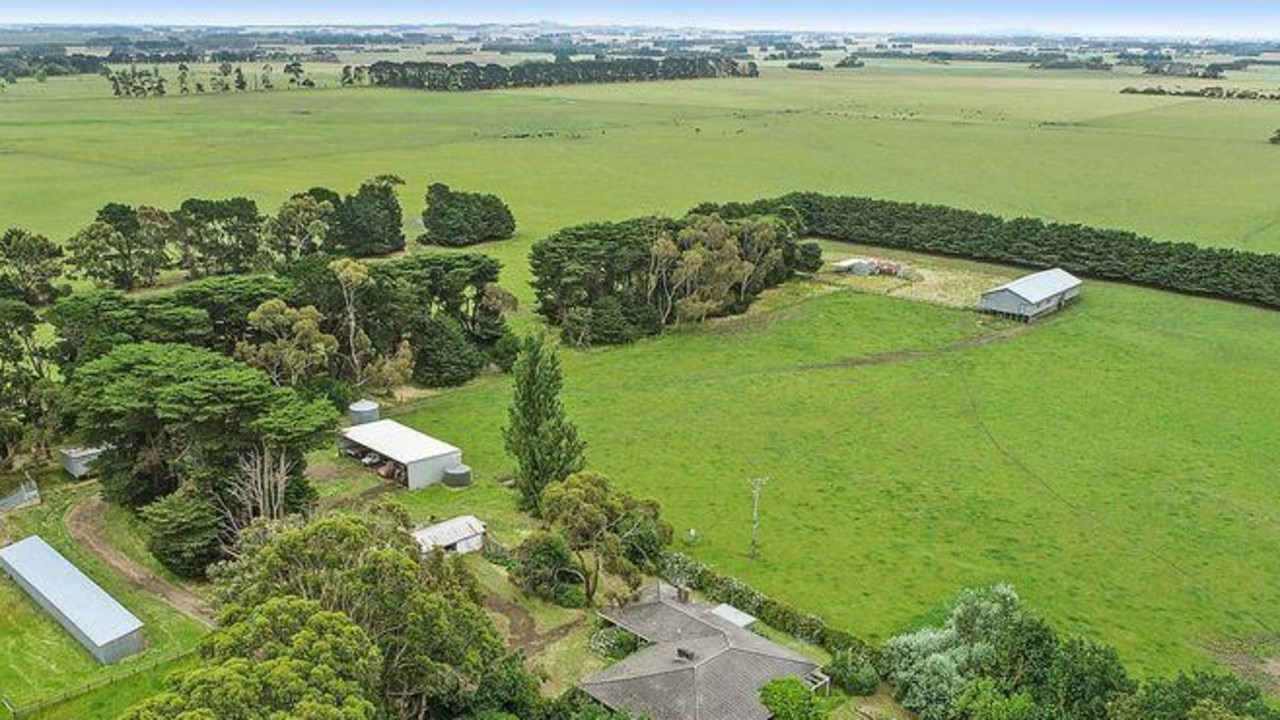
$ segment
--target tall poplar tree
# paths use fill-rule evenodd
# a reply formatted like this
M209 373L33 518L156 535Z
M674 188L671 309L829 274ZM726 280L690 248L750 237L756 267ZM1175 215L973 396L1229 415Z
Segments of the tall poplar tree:
M523 507L536 515L540 512L540 496L544 488L582 470L585 466L585 443L579 438L576 426L567 418L559 397L562 384L562 372L556 349L542 335L529 335L522 340L519 354L513 368L515 386L509 410L509 420L504 432L505 450L517 463L516 479Z

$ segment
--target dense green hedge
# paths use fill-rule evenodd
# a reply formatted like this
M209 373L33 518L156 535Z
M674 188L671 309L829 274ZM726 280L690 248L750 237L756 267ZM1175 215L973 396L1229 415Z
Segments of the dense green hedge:
M715 602L729 604L752 615L769 626L807 642L813 643L834 654L849 649L865 657L874 657L874 649L863 640L844 630L830 626L819 616L803 612L764 594L735 578L721 574L689 556L678 552L665 553L661 564L662 574L670 583L686 586L702 593Z
M1157 288L1280 308L1280 256L1220 248L1202 247L1191 243L1159 241L1132 232L1022 218L1007 220L994 215L936 205L897 202L858 197L836 197L810 193L797 193L750 203L706 204L693 210L699 213L718 213L725 218L794 212L803 221L809 234L825 238L1033 267L1060 267L1091 278L1135 283Z

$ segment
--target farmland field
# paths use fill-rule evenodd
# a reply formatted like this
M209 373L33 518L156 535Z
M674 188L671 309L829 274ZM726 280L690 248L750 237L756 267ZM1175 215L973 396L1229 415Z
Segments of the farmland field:
M752 314L624 348L565 353L566 402L588 444L592 464L630 490L659 498L678 529L696 528L703 541L689 551L752 584L872 639L934 617L962 587L1007 580L1062 628L1114 643L1141 673L1206 663L1219 642L1271 636L1280 611L1280 510L1271 475L1279 460L1280 313L1117 285L1090 283L1078 308L1024 332L958 309L804 282L770 293ZM0 228L19 224L60 239L84 225L105 201L173 206L185 198L246 194L271 211L288 194L318 184L345 190L380 172L401 174L409 236L428 181L499 193L521 222L516 239L481 248L505 262L504 283L526 301L516 323L532 326L526 255L531 242L566 224L654 212L678 213L703 200L749 199L796 189L861 194L1122 228L1209 244L1280 253L1280 150L1265 143L1280 123L1276 104L1119 95L1144 78L1030 71L1014 66L875 62L863 71L804 74L768 67L762 79L557 88L459 95L365 89L119 101L99 78L23 82L0 97ZM495 376L412 404L400 417L463 447L480 480L473 490L401 495L417 518L466 511L486 516L505 540L525 531L525 521L498 482L511 468L500 447L509 382ZM745 478L766 476L762 559L746 558L750 496ZM1011 269L884 252L938 270L1005 278ZM1250 71L1238 84L1274 88L1280 76ZM196 629L173 621L172 645L189 646ZM325 496L359 491L359 479L337 477ZM826 242L828 258L866 251Z

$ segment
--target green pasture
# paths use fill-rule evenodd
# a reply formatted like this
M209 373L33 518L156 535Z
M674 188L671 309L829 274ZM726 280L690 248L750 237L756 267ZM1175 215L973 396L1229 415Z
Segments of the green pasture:
M494 191L510 201L522 230L507 258L520 260L529 241L570 222L654 212L679 212L702 200L742 199L799 189L862 194L1129 228L1157 236L1256 249L1280 249L1280 213L1272 182L1280 175L1280 149L1265 143L1280 123L1276 103L1123 96L1117 91L1145 77L1028 70L1022 66L979 63L946 65L872 60L866 69L803 73L769 65L761 79L567 87L483 93L451 94L360 88L119 101L100 77L23 81L0 96L0 225L23 225L58 238L71 234L108 200L173 206L186 197L246 194L271 211L288 194L319 184L348 189L367 176L393 171L405 177L408 220L414 220L429 180ZM1274 88L1280 82L1275 73L1242 72L1222 84ZM554 138L506 139L502 136L554 132Z
M1272 482L1280 389L1280 313L1129 287L1090 282L1080 306L1026 332L961 311L803 282L771 293L753 314L621 348L565 353L566 402L588 444L592 465L632 491L659 498L679 531L698 529L697 557L873 640L930 618L964 586L1007 580L1062 628L1114 643L1139 671L1167 671L1210 660L1206 647L1224 639L1269 637L1280 611L1280 508ZM802 73L769 66L763 78L451 94L371 89L301 91L134 101L112 99L100 77L23 82L0 95L0 226L20 225L64 239L108 200L171 206L190 196L249 195L271 210L288 194L319 184L349 191L363 178L392 171L405 177L406 230L412 238L422 190L429 181L500 193L521 223L517 238L481 248L505 262L504 282L526 302L515 322L532 326L527 252L532 241L573 222L681 211L703 200L745 199L803 189L877 196L1124 228L1212 245L1280 252L1280 149L1265 142L1280 124L1280 104L1121 96L1118 89L1147 78L1031 71L1018 66L871 61L865 70ZM490 521L501 541L517 541L530 527L500 482L512 469L500 445L509 381L495 376L412 403L396 416L463 447L480 481L471 490L399 494L419 520L472 511ZM0 685L16 701L45 696L95 676L93 662L7 583L0 584ZM71 556L157 629L152 640L165 647L190 647L199 629L102 573L90 557ZM367 478L329 456L312 464L327 503L367 489ZM747 559L750 496L746 478L766 476L762 558ZM28 517L71 553L56 507ZM1274 88L1280 76L1252 70L1222 83ZM133 531L116 518L126 552L141 553ZM956 263L997 277L1012 270ZM906 255L916 264L953 264Z
M1090 283L1083 301L1064 315L1018 334L971 313L843 290L814 297L770 297L763 312L623 348L565 354L566 404L581 427L592 465L632 491L659 498L679 532L695 527L702 539L691 553L770 592L875 640L931 617L962 587L1008 580L1064 630L1112 642L1139 671L1167 671L1209 661L1206 647L1224 638L1266 636L1280 610L1279 516L1269 469L1276 464L1274 407L1280 400L1280 314L1116 285ZM416 426L461 445L482 480L474 495L487 510L503 491L493 482L511 469L500 443L509 383L498 377L431 399L405 418ZM749 560L750 494L746 478L770 477L764 496L763 555ZM415 512L443 514L466 506L439 492L414 497ZM1004 338L982 345L971 338L993 334Z

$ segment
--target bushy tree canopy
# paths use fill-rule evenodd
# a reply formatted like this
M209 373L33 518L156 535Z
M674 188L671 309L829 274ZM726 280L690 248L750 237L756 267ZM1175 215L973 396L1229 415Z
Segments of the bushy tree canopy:
M465 246L487 241L510 238L515 233L515 220L510 210L502 200L495 195L455 191L443 184L430 185L426 194L426 209L421 217L426 231L422 238L424 242L445 246Z

